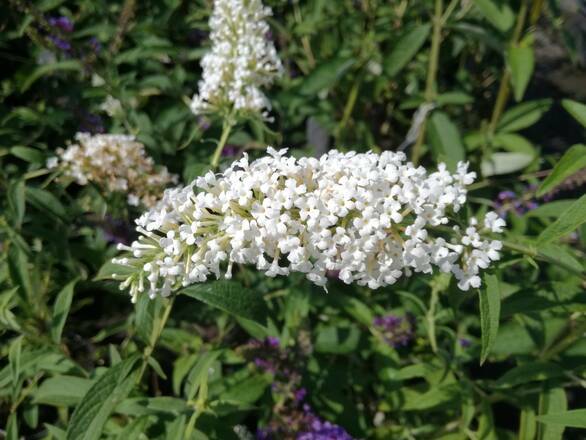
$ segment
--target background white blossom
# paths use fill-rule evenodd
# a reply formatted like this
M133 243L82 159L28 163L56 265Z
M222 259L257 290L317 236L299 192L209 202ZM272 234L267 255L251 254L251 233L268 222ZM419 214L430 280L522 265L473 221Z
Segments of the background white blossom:
M281 62L273 44L268 38L270 30L265 19L272 14L271 9L264 6L260 0L215 0L213 12L209 23L211 32L210 37L212 43L211 50L201 59L202 77L199 83L199 93L194 96L191 103L191 109L194 114L228 111L256 112L261 113L270 108L270 103L262 91L262 87L269 86L283 70Z
M165 188L170 184L177 184L178 177L168 172L167 168L163 166L156 166L153 159L147 155L143 144L135 140L134 136L113 134L91 135L87 133L77 133L75 137L77 143L72 143L66 149L61 148L57 149L57 156L50 158L47 162L48 168L60 168L64 176L72 178L80 185L85 185L91 182L96 184L109 192L122 192L127 194L127 200L130 205L137 206L141 204L147 207L153 207L160 198Z

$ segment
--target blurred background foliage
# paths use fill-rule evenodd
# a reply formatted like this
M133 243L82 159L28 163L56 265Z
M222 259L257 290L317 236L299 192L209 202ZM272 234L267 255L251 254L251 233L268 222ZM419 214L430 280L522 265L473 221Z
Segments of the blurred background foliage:
M0 314L0 434L9 439L188 438L245 438L265 426L281 426L278 438L295 438L294 426L301 413L298 392L316 415L344 427L355 438L540 439L583 438L586 414L564 410L585 407L586 327L584 285L586 147L584 141L586 86L586 8L579 0L328 0L270 1L272 35L287 72L269 92L274 122L250 121L232 132L224 163L245 151L257 156L269 145L290 147L293 155L320 155L333 145L342 150L404 150L413 161L428 165L468 160L480 176L469 197L479 209L496 208L509 224L504 257L495 270L496 292L460 293L445 276L409 279L376 292L331 281L328 295L297 277L265 280L248 268L240 268L235 284L215 284L191 294L205 303L180 295L173 301L141 299L135 307L112 281L104 280L104 264L116 253L113 243L132 240L132 221L140 212L127 208L121 195L103 194L98 188L57 182L45 162L80 131L135 134L151 155L187 182L206 171L221 129L221 121L194 117L187 107L200 76L199 60L206 51L211 1L7 0L0 5ZM221 300L235 295L250 299L256 314L239 311ZM492 333L489 353L480 327Z

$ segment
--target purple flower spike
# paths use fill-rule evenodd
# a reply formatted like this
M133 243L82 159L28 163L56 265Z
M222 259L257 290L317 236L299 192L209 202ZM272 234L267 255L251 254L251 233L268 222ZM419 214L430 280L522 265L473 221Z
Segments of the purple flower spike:
M64 16L60 16L58 17L49 17L48 21L50 25L61 30L62 32L67 33L71 33L74 29L74 25L72 21L68 17Z
M50 41L52 41L55 46L62 51L66 52L70 50L71 50L71 44L67 41L58 37L53 36L49 36Z
M504 191L501 191L498 195L498 199L502 201L509 199L514 199L516 198L516 194L512 191L508 190Z
M385 340L391 347L398 348L408 345L414 336L413 320L410 316L403 317L392 315L374 317L373 323L382 333Z
M279 338L272 336L268 336L265 341L266 345L272 348L277 348L280 346L280 342Z
M300 388L294 392L294 398L297 403L298 403L305 399L305 398L307 394L307 390L304 388Z

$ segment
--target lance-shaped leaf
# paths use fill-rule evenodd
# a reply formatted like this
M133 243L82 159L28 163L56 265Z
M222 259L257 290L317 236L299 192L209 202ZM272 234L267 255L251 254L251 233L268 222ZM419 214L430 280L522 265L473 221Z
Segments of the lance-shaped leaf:
M219 280L217 281L193 285L185 288L178 292L201 301L209 305L220 309L236 316L255 321L265 326L267 322L268 310L263 298L260 294L244 287L234 281Z
M479 291L480 301L481 339L482 346L480 364L482 365L487 358L496 340L499 326L501 300L500 295L499 281L495 275L485 275L484 280L486 287L484 292Z
M75 410L73 414L67 430L67 440L99 440L104 426L113 410L130 392L135 383L137 371L133 368L140 357L134 356L117 364L106 371L87 392Z

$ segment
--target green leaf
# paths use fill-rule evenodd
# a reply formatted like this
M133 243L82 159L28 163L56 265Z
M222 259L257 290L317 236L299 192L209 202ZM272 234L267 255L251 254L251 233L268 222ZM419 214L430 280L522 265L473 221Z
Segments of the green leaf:
M336 83L338 79L342 77L355 62L353 58L339 57L322 63L306 77L300 87L299 91L300 95L311 96L317 95L322 90L330 89Z
M116 440L141 439L145 437L144 433L147 431L152 422L148 416L141 416L129 422L125 425L123 430L118 433Z
M498 278L494 275L488 274L484 276L484 281L486 288L485 292L479 291L480 301L481 340L481 355L480 364L482 365L486 360L497 338L499 325L501 300L500 289Z
M151 366L154 372L161 378L165 380L167 379L167 377L163 369L160 364L154 357L150 356L147 361L149 366Z
M45 164L45 157L43 153L37 149L29 147L23 146L15 146L10 149L10 153L16 157L21 159L30 163Z
M400 408L405 411L419 411L428 410L435 407L443 405L457 402L460 395L460 388L455 384L446 384L444 385L434 386L428 392L406 397L404 405Z
M534 159L534 155L523 153L507 153L495 152L487 159L483 159L481 163L481 171L483 176L487 177L491 176L511 173L522 169L529 165Z
M18 421L17 412L14 412L9 415L6 427L6 431L5 438L7 440L19 440L18 425Z
M254 375L245 378L229 388L223 393L221 397L223 401L237 402L251 404L257 401L264 393L267 387L271 384L272 380L269 375Z
M511 73L511 82L513 87L515 100L518 102L522 100L526 89L533 73L534 67L534 57L533 48L529 46L523 46L519 47L511 47L506 55Z
M255 321L264 326L267 324L268 309L264 300L261 294L246 288L234 281L220 280L207 283L193 285L183 289L178 292L199 300L209 305L220 309L233 315Z
M539 248L539 254L549 258L573 269L578 272L585 270L581 262L576 259L569 249L552 243L548 243L546 244L542 244Z
M88 391L94 382L93 380L69 375L59 375L46 379L33 394L33 403L55 406L59 407L63 406L67 407L77 405Z
M541 381L560 376L564 374L564 370L554 363L550 362L532 362L518 366L508 371L496 381L495 386L503 388L507 388L533 381Z
M544 113L551 107L551 99L544 99L542 100L538 100L526 102L513 107L505 112L502 116L497 127L498 132L516 132L532 125L539 120Z
M21 327L15 315L11 310L16 307L17 300L13 300L15 295L18 291L18 287L14 287L14 288L6 290L0 293L0 329L4 331L8 329L11 330L22 333Z
M52 339L55 343L60 343L62 332L71 306L75 285L78 280L73 280L64 287L58 294L53 308L50 332Z
M555 222L551 224L544 230L542 232L538 238L538 245L544 244L558 239L576 230L582 223L586 222L586 194L585 194L568 208Z
M222 350L215 350L213 351L207 352L201 355L189 374L186 381L184 389L185 397L189 400L193 399L202 384L207 381L211 365L215 362L222 352Z
M474 102L474 98L470 95L463 92L454 91L452 92L447 92L440 94L436 97L436 102L439 106L448 105L462 105L469 104Z
M340 294L336 295L336 299L340 304L341 307L358 322L368 327L372 325L374 317L373 312L368 306L356 298L347 295Z
M314 347L316 352L326 353L345 354L353 352L356 350L360 341L360 332L354 324L346 327L329 326L318 329Z
M50 435L51 440L53 440L53 438L57 440L66 440L66 432L60 428L57 427L46 423L44 425Z
M547 218L557 218L572 205L575 201L575 199L568 199L566 200L558 200L554 201L541 205L525 214L526 217Z
M536 415L534 408L530 406L522 407L519 424L519 431L518 440L534 440L537 429Z
M38 425L39 419L39 406L31 404L27 402L24 406L23 411L22 409L23 415L23 419L27 425L31 428L35 429Z
M11 278L14 284L19 288L18 291L25 307L30 307L32 304L33 292L32 281L30 277L30 272L29 263L26 254L18 246L13 245L9 247L8 258L8 265Z
M16 389L21 375L21 356L23 335L18 337L14 339L10 345L8 356L9 364L10 368L11 378L13 389Z
M286 327L297 329L309 312L309 292L302 289L293 288L288 290L285 300L284 313Z
M10 182L8 189L7 195L8 203L10 210L12 214L13 224L16 229L20 229L24 217L25 209L25 185L24 180L21 179Z
M137 334L143 341L145 343L150 345L153 341L150 340L153 336L153 331L156 321L159 316L163 299L158 297L151 299L146 295L140 295L137 301L136 307L135 324Z
M538 189L537 196L540 197L551 191L569 177L586 166L586 145L578 144L569 148L562 157L548 176L542 183Z
M586 105L569 99L562 100L562 105L582 126L586 127Z
M457 127L443 111L434 112L429 121L429 139L434 152L438 161L444 161L450 170L455 170L457 163L465 159L465 151L461 136Z
M549 424L562 425L567 427L582 428L586 428L586 409L577 409L561 412L553 412L543 415L538 416L537 420L542 423Z
M64 373L72 371L80 371L80 368L69 359L65 357L62 353L58 353L45 348L43 349L24 351L22 352L20 366L21 364L21 376L24 378L29 378L42 371L46 373L52 372L57 373ZM8 365L0 370L0 390L9 386L11 382L11 371Z
M514 16L513 12L506 2L496 2L492 0L473 0L473 2L478 8L486 19L495 27L500 31L504 33L510 29L514 22Z
M68 218L67 212L65 208L57 198L51 193L40 188L26 187L26 197L29 202L38 209L62 221L67 222Z
M540 395L539 402L539 415L545 415L551 413L557 413L565 411L567 408L567 401L566 394L563 388L553 388L544 390ZM554 424L540 424L538 428L539 430L538 440L562 440L565 427L566 426Z
M20 87L21 94L22 93L26 92L37 80L46 75L58 71L82 71L83 68L81 62L77 60L65 60L43 65L39 67L31 74L24 80Z
M187 403L185 400L173 397L165 396L146 398L147 397L129 398L122 401L116 408L117 413L133 416L138 416L154 414L154 415L164 413L178 415L189 410Z
M415 27L399 38L399 39L384 62L384 68L388 75L393 77L401 71L414 57L421 48L427 39L429 35L431 27L429 24L424 24Z
M67 440L99 440L105 424L110 415L119 402L125 399L135 384L137 372L132 369L140 357L134 356L108 369L87 392L73 414L67 430Z
M492 143L493 146L502 148L510 152L527 154L528 155L534 157L538 154L535 148L528 139L518 134L514 133L499 133L494 136Z

